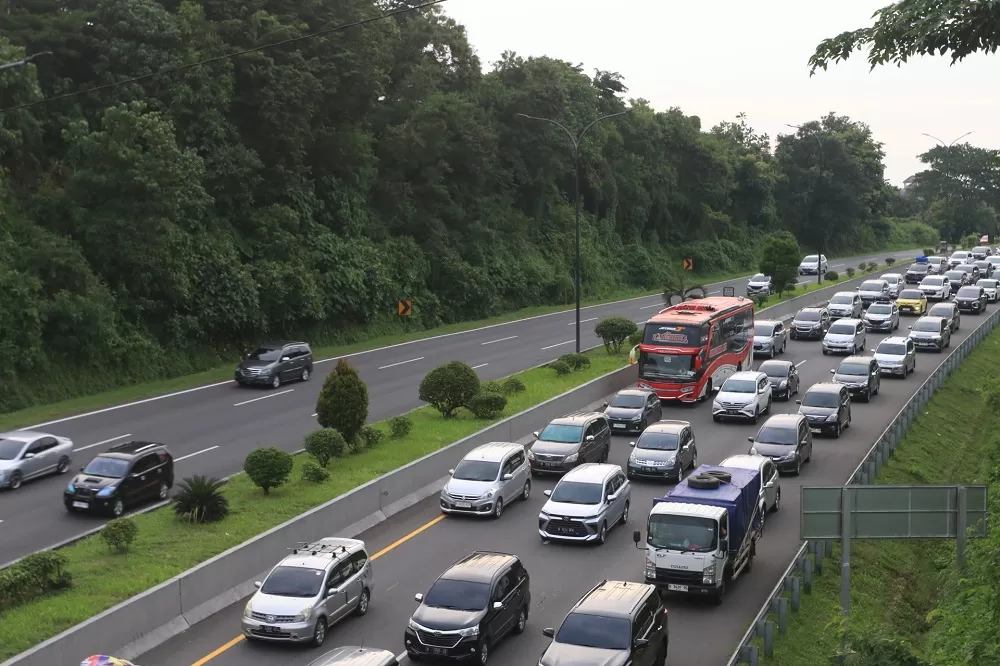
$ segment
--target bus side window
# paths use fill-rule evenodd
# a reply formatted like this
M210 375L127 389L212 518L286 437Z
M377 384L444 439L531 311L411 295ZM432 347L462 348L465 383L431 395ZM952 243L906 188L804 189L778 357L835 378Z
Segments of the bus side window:
M716 349L724 343L723 330L723 321L716 321L712 327L709 348L712 350Z
M701 328L701 338L700 345L704 346L708 345L709 339L709 324L704 324Z

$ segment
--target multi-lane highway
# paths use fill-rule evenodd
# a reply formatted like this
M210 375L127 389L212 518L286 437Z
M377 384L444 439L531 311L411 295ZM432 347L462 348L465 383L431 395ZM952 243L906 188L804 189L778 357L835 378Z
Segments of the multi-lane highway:
M241 469L246 453L259 446L270 445L290 450L300 449L303 436L317 427L314 415L317 394L332 363L319 363L310 382L287 384L276 390L238 388L232 381L215 384L36 425L30 427L71 438L77 445L74 467L87 463L89 457L114 443L132 438L166 442L175 457L177 479L196 473L224 477ZM483 379L502 377L548 361L575 348L575 318L572 310L353 354L349 360L368 385L371 398L370 421L381 420L419 406L418 384L429 370L450 360L462 360L474 367ZM60 495L65 478L52 477L25 484L19 491L0 494L0 565L95 528L103 522L101 518L65 514ZM657 295L584 308L581 314L583 347L600 343L592 330L598 318L620 314L641 322L663 305ZM841 271L865 261L882 262L885 256L913 256L911 252L889 253L832 261L829 269ZM733 286L738 294L745 293L746 278L710 285L709 294L721 294L724 287Z
M547 644L540 629L557 626L574 601L600 578L642 580L642 555L631 542L631 529L644 529L644 512L669 486L636 482L633 486L630 524L612 531L606 544L597 548L542 544L536 532L537 513L545 499L541 492L555 483L537 478L530 502L510 506L498 522L440 516L434 497L362 535L373 554L376 588L368 616L350 619L331 630L326 648L361 643L403 652L403 631L415 605L413 594L425 592L447 564L478 548L517 553L532 576L532 606L527 633L501 643L492 653L497 664L534 664ZM869 404L855 403L852 426L838 439L816 436L812 461L804 467L801 477L782 477L782 510L768 518L751 575L736 582L722 608L696 599L668 598L671 634L669 663L723 665L748 625L788 564L788 560L798 544L798 489L802 484L817 485L841 483L910 396L946 355L920 352L915 373L905 379L883 379L880 394ZM265 666L279 661L290 666L307 665L320 651L248 643L239 638L239 621L243 606L242 600L143 656L139 660L145 666ZM715 464L730 455L748 451L747 437L756 431L751 425L713 423L708 404L668 408L665 417L690 419L696 431L700 463ZM785 357L799 365L803 391L813 383L826 380L841 358L822 355L819 342L791 341ZM624 465L630 450L627 438L614 438L611 462ZM966 316L952 343L954 347L983 321L982 317ZM774 413L789 413L796 410L794 402L774 403ZM869 349L885 336L868 334ZM899 334L905 334L912 318L902 320Z

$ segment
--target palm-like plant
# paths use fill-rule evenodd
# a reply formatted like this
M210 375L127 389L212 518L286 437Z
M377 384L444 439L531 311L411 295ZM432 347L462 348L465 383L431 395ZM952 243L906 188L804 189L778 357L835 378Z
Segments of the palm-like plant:
M216 478L197 475L182 480L178 485L179 491L174 500L173 509L177 517L195 523L215 522L224 519L229 513L229 503L222 491L223 481Z

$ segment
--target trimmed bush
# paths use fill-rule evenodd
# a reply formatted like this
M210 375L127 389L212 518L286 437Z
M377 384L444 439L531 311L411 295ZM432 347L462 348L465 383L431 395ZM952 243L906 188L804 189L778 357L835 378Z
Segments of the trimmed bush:
M390 435L392 439L400 439L407 436L411 432L413 425L412 419L406 415L400 415L391 418L389 421Z
M866 264L866 270L870 272L877 270L879 266L877 262L871 261Z
M480 381L478 376L469 364L459 361L452 361L431 370L423 379L419 388L419 399L431 405L445 418L452 418L456 410L469 404L473 397L480 391Z
M510 377L503 381L503 388L502 393L509 396L524 392L526 388L523 382L518 377Z
M755 294L751 297L756 308L760 309L766 306L766 305L769 300L769 296L765 294Z
M0 611L23 605L57 590L69 588L73 582L69 572L65 570L66 557L56 551L45 551L27 555L9 567L0 571Z
M178 485L179 492L175 497L172 505L175 515L179 518L194 523L206 523L220 521L228 516L230 511L228 499L222 491L225 482L213 477L197 475L183 479Z
M548 367L554 370L557 375L562 376L568 375L572 372L572 368L564 361L558 360L551 363Z
M293 467L293 460L291 455L280 449L273 447L261 447L250 452L247 456L244 463L244 470L252 483L261 489L265 495L269 495L271 489L279 487L286 483Z
M923 255L926 256L932 256L935 254L935 250L931 249L923 249Z
M325 468L332 459L343 456L346 446L346 440L340 432L332 428L323 428L310 433L305 437L304 446L306 451L320 466Z
M479 419L493 419L498 418L506 407L507 401L507 397L499 393L484 392L480 392L473 397L468 406L471 412Z
M369 399L367 387L356 371L343 358L338 361L334 371L327 377L317 400L316 409L318 422L325 428L334 428L349 442L354 442L368 418L369 406Z
M848 278L852 278L856 273L855 269L851 267L847 267L846 269L846 273L848 277Z
M373 448L379 444L384 438L384 432L376 428L366 425L361 430L359 438L362 445L366 448Z
M572 354L566 354L559 358L558 360L566 362L574 371L585 369L590 367L591 363L590 358L584 354L570 353Z
M301 478L304 482L313 483L322 483L328 480L330 476L330 472L322 466L313 461L307 461L303 466L301 472Z
M824 275L824 279L828 281L838 281L840 278L839 272L831 270Z
M626 317L620 316L610 316L600 320L595 327L595 334L600 337L608 354L620 354L623 343L631 336L637 332L638 328L634 321Z
M481 382L479 392L499 393L500 394L504 393L502 381L497 380L488 380L490 381Z
M629 336L627 343L630 349L637 345L641 344L644 336L643 330L640 327L635 333Z
M867 262L861 262L858 266L858 270L863 271L865 271L868 264Z
M896 261L897 260L893 257L888 257L884 259L886 266L892 266Z
M111 550L119 553L123 553L127 552L138 536L138 526L132 518L126 517L121 517L110 521L100 530L100 537Z

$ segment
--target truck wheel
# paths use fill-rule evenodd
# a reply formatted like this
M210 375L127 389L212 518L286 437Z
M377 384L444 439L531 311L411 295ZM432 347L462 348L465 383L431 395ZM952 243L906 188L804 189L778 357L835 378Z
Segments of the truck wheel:
M724 600L727 589L728 576L728 572L725 572L722 580L716 591L714 598L714 604L717 606L721 606Z

